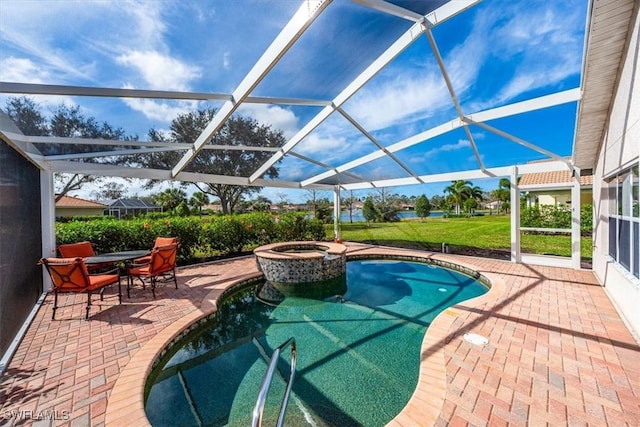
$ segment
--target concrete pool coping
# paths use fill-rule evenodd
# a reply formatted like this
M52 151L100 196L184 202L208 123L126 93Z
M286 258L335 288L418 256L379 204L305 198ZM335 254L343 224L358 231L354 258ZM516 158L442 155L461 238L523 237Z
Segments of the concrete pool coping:
M324 254L340 256L344 255L347 251L347 247L342 244L330 242L310 241L294 241L290 242L283 242L270 244L258 247L253 252L258 257L277 260L305 259L318 258L323 258ZM291 249L303 250L301 249L312 249L308 252L299 251L297 252L286 252Z
M128 423L143 426L151 426L144 411L144 392L146 380L152 369L155 362L172 342L179 340L186 329L217 311L217 303L227 290L250 279L260 278L263 273L253 273L220 284L203 299L200 308L174 322L155 336L140 349L123 370L115 384L108 403L105 420L105 425L123 425ZM429 326L422 343L420 369L417 387L406 406L388 425L399 426L432 425L438 420L446 393L446 376L444 350L445 341L454 320L459 313L458 305L454 305L440 313ZM368 258L393 259L402 258L418 262L435 262L441 264L445 263L452 267L456 266L475 271L473 264L462 261L458 258L443 254L419 252L402 250L398 251L384 247L352 246L353 252L347 255L347 260ZM465 306L472 307L497 298L504 293L505 283L499 276L484 272L484 277L492 283L486 294L463 302Z

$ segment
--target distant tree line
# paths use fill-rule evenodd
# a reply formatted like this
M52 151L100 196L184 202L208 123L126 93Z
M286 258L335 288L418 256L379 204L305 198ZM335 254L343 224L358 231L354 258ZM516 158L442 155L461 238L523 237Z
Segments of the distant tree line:
M79 106L69 106L62 104L55 108L48 117L43 114L41 106L32 99L25 97L13 98L8 99L5 106L6 112L23 134L33 136L49 136L73 138L82 138L129 141L138 139L136 135L127 135L124 129L112 125L104 121L100 122L96 118L84 115L80 110ZM83 145L50 143L46 144L36 143L35 145L44 155L59 154L80 154L112 151L122 148L114 145ZM106 178L81 174L55 174L56 202L71 191L81 189L86 183L93 183L98 184L104 182ZM91 160L99 163L116 164L123 164L124 160L115 156L107 157L101 156Z
M285 141L282 131L261 124L250 117L233 116L206 142L213 149L202 149L186 167L185 171L212 175L249 176L273 154L269 151L249 150L239 150L232 146L281 147ZM138 135L127 135L123 129L83 114L79 106L60 105L47 116L33 99L25 97L7 99L5 108L8 115L24 135L132 141L138 139ZM105 152L120 150L125 146L90 144L77 144L39 143L35 146L45 155L58 154L102 153L91 160L95 162L147 168L172 169L183 155L179 150L131 155L105 156ZM194 143L215 115L215 109L209 108L179 115L172 121L168 134L153 128L148 131L149 141L167 143ZM190 205L199 209L208 202L208 197L212 196L218 200L224 213L233 213L246 198L260 192L261 187L200 182L192 182L203 193L184 203L180 208L183 212ZM56 174L56 201L71 192L79 190L87 183L101 184L107 182L106 187L95 193L97 197L118 198L126 193L125 189L101 177L83 174ZM173 206L178 194L160 194L157 202L171 210L177 209L181 202ZM276 163L263 174L268 178L278 178L278 168ZM145 185L149 190L162 183L156 180L148 180ZM179 193L180 189L170 189L169 193ZM189 183L179 183L183 187Z
M269 151L240 150L231 148L238 145L276 147L284 145L285 140L282 132L261 124L250 118L234 116L207 142L211 149L202 149L185 169L189 172L231 176L246 176L252 173L272 155ZM398 221L400 211L414 205L418 217L425 218L435 209L444 211L451 215L471 215L485 200L497 200L501 211L507 212L510 207L510 181L502 178L497 189L487 193L468 180L456 180L444 189L444 195L435 195L429 200L426 195L410 196L395 193L392 188L380 188L364 199L363 214L368 223ZM138 140L138 135L128 135L123 129L83 114L78 106L59 105L46 117L41 107L29 97L8 98L6 105L7 114L25 135L131 141ZM204 207L212 200L218 202L223 213L255 211L269 211L274 203L259 194L261 187L194 182L198 190L188 200L184 189L185 183L178 184L179 188L172 187L152 196L153 201L167 211L184 215L203 212ZM178 151L170 151L123 156L105 156L103 153L123 148L115 145L38 143L37 148L44 154L102 153L90 161L146 168L171 169L183 155ZM172 121L168 133L151 128L148 134L149 141L167 143L191 143L195 141L215 115L215 110L210 108L181 114ZM99 199L116 199L127 195L126 186L101 177L79 174L56 174L56 200L91 183L102 186L91 195ZM327 223L333 221L333 204L324 191L308 190L306 208L318 220ZM340 202L351 218L359 200L351 193ZM277 162L264 173L267 178L277 178L279 174ZM286 195L282 193L277 204L283 212L287 208ZM150 190L162 182L149 179L144 186Z

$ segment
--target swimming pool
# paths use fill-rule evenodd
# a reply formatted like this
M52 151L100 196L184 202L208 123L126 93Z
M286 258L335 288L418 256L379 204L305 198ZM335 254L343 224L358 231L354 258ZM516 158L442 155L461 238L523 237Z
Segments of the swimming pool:
M163 358L150 376L146 401L147 416L153 425L250 425L253 407L267 366L266 360L277 346L292 336L298 341L297 372L286 420L286 425L384 425L404 407L416 387L419 367L421 343L427 327L439 312L454 304L485 293L488 289L478 281L455 271L425 264L402 261L364 260L348 262L343 300L332 295L311 298L285 295L262 302L260 296L278 294L262 292L264 285L246 287L224 299L215 318L188 336ZM285 383L276 376L269 395L264 419L276 418ZM288 372L288 356L285 352L278 370Z

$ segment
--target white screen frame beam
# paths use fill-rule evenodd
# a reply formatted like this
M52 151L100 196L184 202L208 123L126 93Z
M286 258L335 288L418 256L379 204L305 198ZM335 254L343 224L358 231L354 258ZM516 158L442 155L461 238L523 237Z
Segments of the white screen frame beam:
M189 149L172 169L171 174L174 180L195 157L212 135L221 129L224 124L231 116L251 92L266 76L269 72L310 26L313 22L326 8L333 0L306 0L297 11L291 19L241 82L233 93L231 100L225 102L215 115L211 121Z

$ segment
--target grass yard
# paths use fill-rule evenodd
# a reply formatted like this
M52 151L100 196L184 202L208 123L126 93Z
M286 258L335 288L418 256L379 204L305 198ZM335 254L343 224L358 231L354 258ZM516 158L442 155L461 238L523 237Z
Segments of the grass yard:
M443 242L448 243L454 253L471 254L475 252L502 253L507 257L510 250L510 216L506 215L465 218L428 218L423 221L412 219L394 223L373 223L369 226L364 223L341 223L342 238L347 241L363 242L384 245L417 248L435 251L440 251ZM528 253L567 256L571 256L571 235L532 235L521 233L522 253ZM588 260L592 259L592 244L591 237L582 237L581 242L581 257Z

